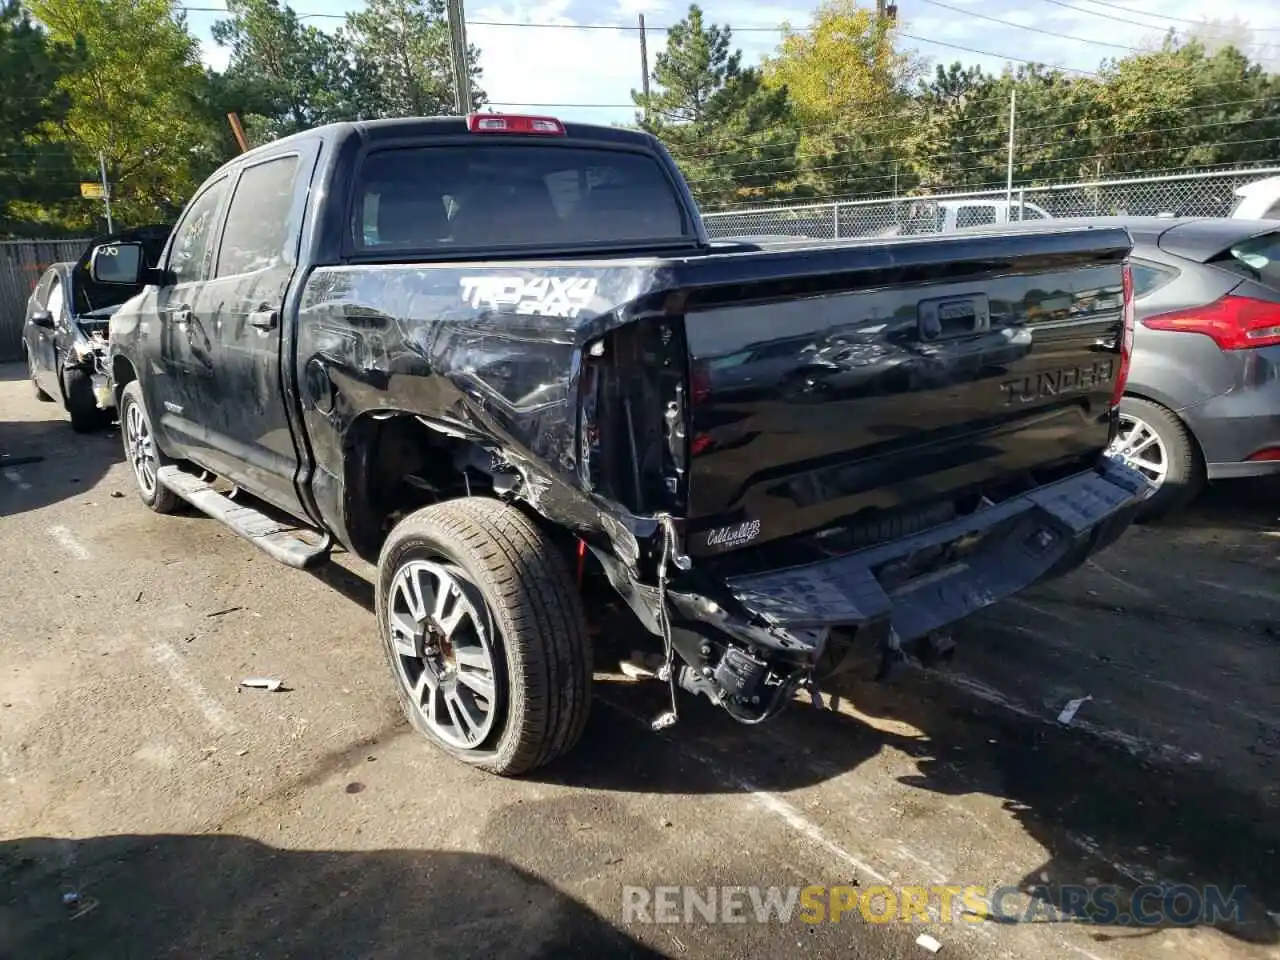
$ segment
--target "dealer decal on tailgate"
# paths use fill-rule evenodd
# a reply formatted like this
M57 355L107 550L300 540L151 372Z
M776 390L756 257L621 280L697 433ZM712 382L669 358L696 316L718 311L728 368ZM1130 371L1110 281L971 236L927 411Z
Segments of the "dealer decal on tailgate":
M760 533L761 525L759 520L753 520L713 530L708 534L706 542L707 547L716 547L727 549L741 546L755 539Z

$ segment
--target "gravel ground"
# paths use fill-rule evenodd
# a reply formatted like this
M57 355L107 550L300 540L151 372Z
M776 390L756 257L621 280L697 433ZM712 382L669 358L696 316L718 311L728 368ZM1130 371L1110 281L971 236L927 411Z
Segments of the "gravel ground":
M284 569L207 517L150 515L136 499L115 431L77 437L58 406L36 402L19 366L0 366L0 454L43 459L0 468L0 610L0 957L770 957L784 955L928 958L916 937L930 933L950 958L1224 958L1277 956L1280 898L1280 488L1240 483L1213 489L1178 522L1136 529L1077 574L997 606L962 626L954 664L886 687L855 678L837 691L827 712L798 704L770 725L743 728L702 701L685 700L679 725L656 735L646 721L663 709L664 688L601 673L586 739L570 757L519 782L491 778L449 760L418 740L400 716L373 628L371 570L344 557L315 575ZM1115 884L1128 891L1150 882L1245 888L1238 920L1142 928L1103 921L868 923L856 911L837 923L624 923L622 887L752 885L1030 885ZM239 691L243 676L281 675L286 691ZM1067 701L1088 696L1069 727L1055 721Z

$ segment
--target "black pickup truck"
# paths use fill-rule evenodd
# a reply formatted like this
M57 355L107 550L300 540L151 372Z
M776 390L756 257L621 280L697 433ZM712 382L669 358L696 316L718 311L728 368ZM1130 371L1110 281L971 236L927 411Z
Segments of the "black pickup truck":
M388 661L409 721L436 744L469 763L506 776L529 771L571 748L584 729L594 657L584 608L594 582L650 632L672 702L655 727L675 721L678 688L703 694L746 724L768 719L854 650L873 651L886 670L940 650L942 628L982 607L1075 566L1122 534L1147 487L1140 474L1105 456L1131 346L1130 236L1118 228L853 242L711 243L672 157L648 134L539 117L483 115L328 125L257 148L224 165L194 195L155 265L133 243L102 244L92 255L96 281L147 284L110 318L111 369L125 447L143 503L164 514L189 501L290 566L309 567L338 547L377 563L376 616Z

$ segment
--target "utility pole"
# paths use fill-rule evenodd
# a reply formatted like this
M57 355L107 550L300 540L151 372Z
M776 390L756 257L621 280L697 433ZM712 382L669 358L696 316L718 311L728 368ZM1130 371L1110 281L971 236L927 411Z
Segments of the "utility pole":
M228 112L227 118L236 141L242 153L247 152L249 147L243 127L237 112Z
M104 153L99 152L100 174L103 191L103 197L105 205L107 224L107 229L109 234L114 233L110 202L110 189L106 173Z
M642 71L642 89L645 105L644 110L645 120L649 118L649 105L650 87L649 68L647 54L647 45L644 13L638 15L639 23L640 52Z
M1011 211L1015 135L1016 113L1016 87L1012 87L1011 92L1009 122L1009 127L1006 180L1006 201Z
M454 83L457 115L464 116L472 112L473 104L469 75L468 52L464 19L463 0L446 0L446 12L450 33L450 49Z

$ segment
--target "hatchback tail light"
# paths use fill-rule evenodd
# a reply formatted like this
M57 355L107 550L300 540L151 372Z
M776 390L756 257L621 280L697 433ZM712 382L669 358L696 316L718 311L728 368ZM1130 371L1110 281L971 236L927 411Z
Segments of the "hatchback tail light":
M1122 265L1123 314L1123 327L1120 342L1120 354L1119 369L1114 383L1111 401L1112 408L1117 406L1122 399L1130 368L1134 342L1135 315L1134 290L1131 265L1127 262Z
M1241 296L1226 295L1218 300L1201 307L1160 314L1144 319L1143 325L1154 330L1194 333L1209 336L1222 350L1240 350L1280 344L1280 304Z

